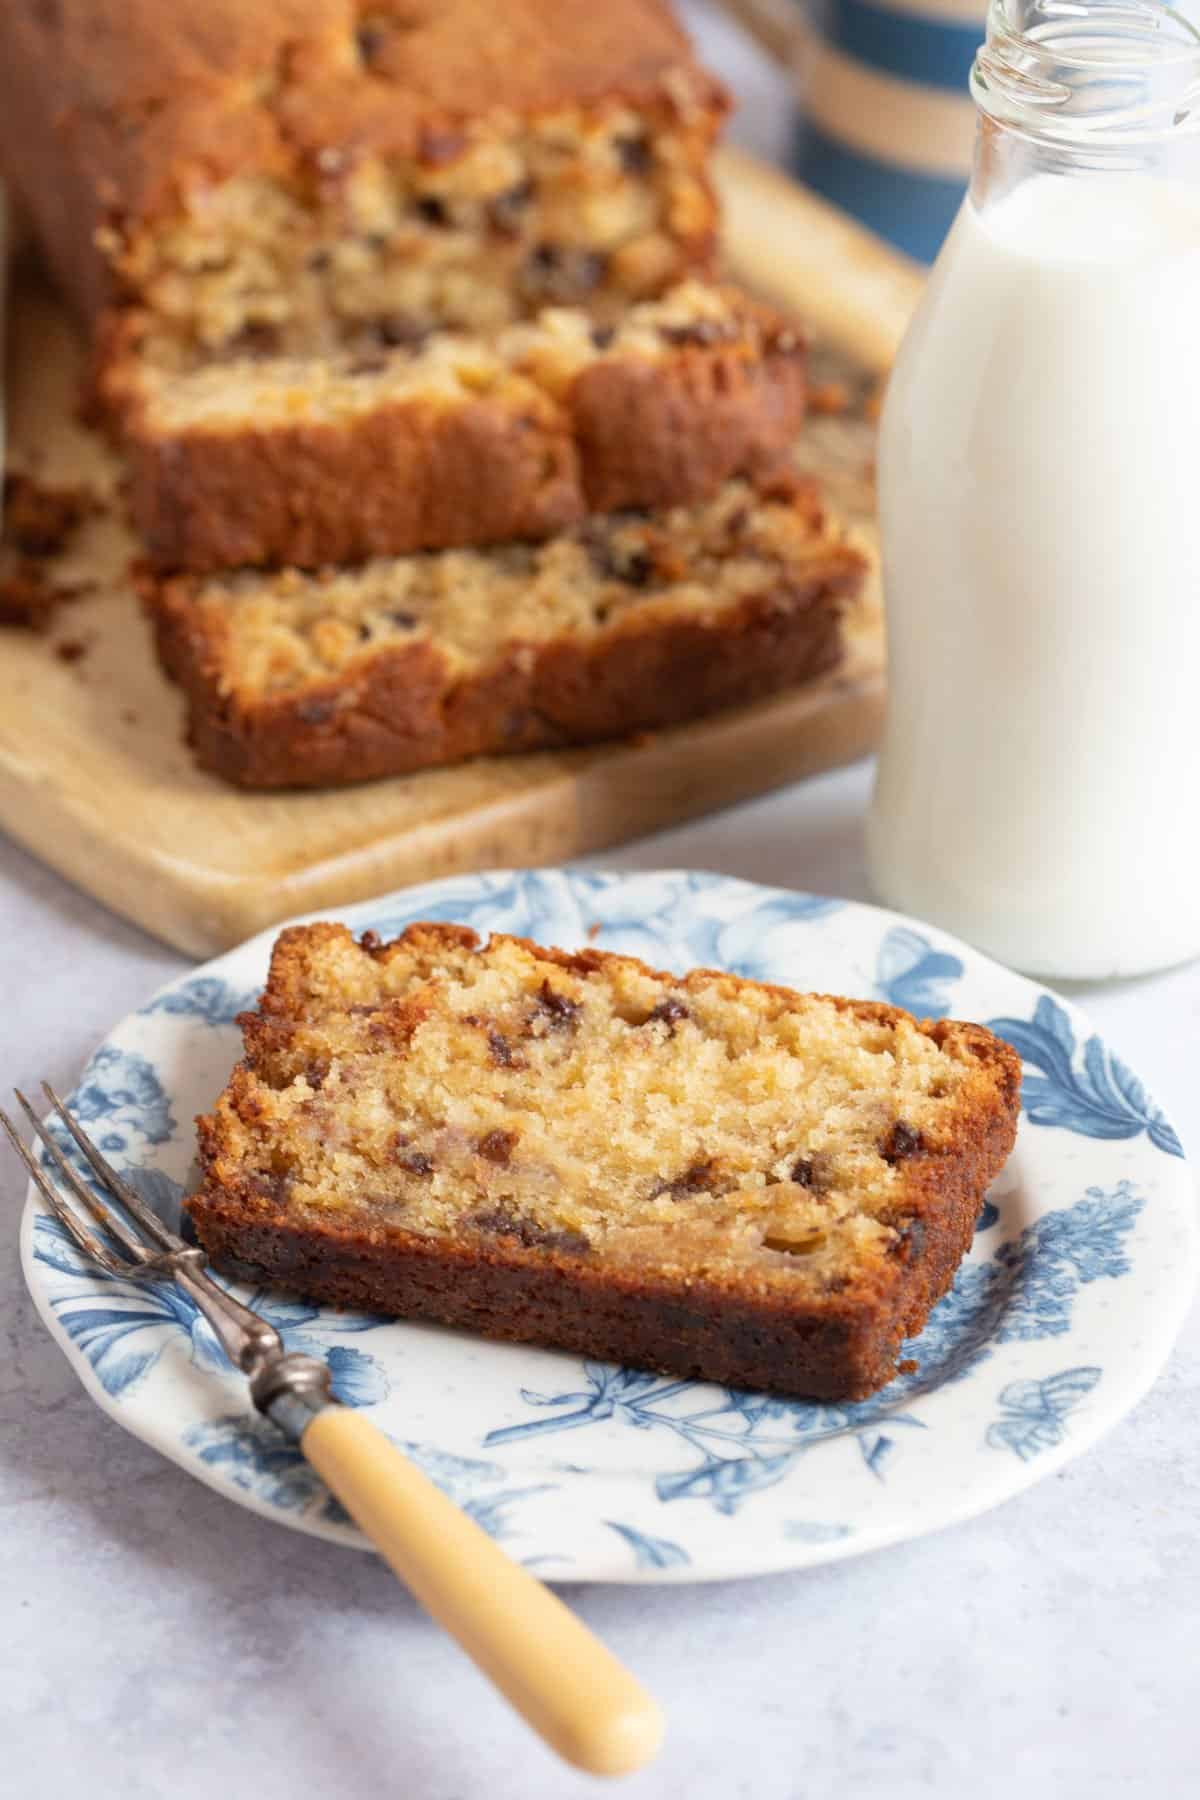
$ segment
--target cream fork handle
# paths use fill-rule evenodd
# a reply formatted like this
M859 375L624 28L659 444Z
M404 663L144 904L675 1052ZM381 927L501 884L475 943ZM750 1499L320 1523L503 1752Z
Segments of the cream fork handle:
M532 1575L510 1559L480 1526L448 1499L368 1419L346 1407L328 1406L311 1420L301 1438L302 1452L417 1599L457 1641L535 1731L569 1763L594 1774L615 1776L632 1772L652 1760L661 1745L663 1724L657 1703L569 1609Z

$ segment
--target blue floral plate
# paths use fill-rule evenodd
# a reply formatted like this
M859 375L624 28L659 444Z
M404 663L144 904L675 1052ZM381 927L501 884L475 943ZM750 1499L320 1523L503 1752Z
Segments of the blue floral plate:
M1026 1067L1018 1148L980 1215L974 1248L913 1351L920 1363L867 1402L834 1406L783 1401L305 1304L267 1292L245 1293L297 1347L328 1355L341 1397L363 1408L468 1510L532 1567L561 1580L697 1580L797 1568L888 1544L973 1515L1039 1480L1089 1445L1139 1399L1164 1361L1191 1294L1195 1256L1194 1185L1173 1129L1137 1079L1067 1003L939 934L873 908L688 871L623 875L561 870L456 877L348 908L347 923L391 935L416 918L454 920L572 948L590 941L675 969L711 965L800 987L882 998L929 1017L948 1013L986 1021L1019 1049ZM264 1515L345 1544L363 1541L296 1451L254 1414L246 1392L183 1294L108 1279L83 1262L32 1195L23 1226L23 1261L36 1305L95 1399L124 1426L222 1493ZM176 1217L193 1156L192 1117L213 1101L241 1047L234 1019L263 983L274 933L266 933L165 989L117 1027L86 1068L72 1104L115 1163L165 1214Z

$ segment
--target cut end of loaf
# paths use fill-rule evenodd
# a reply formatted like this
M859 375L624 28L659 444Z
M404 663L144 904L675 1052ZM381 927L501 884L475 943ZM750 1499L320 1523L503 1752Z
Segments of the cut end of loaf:
M162 362L188 365L219 354L319 355L345 344L385 346L438 327L490 332L551 305L581 306L605 319L710 262L717 213L704 168L719 113L688 107L684 114L665 100L644 110L616 101L585 109L564 106L525 120L497 112L433 134L417 131L411 153L396 155L326 143L311 162L234 174L217 184L182 188L181 211L105 241L123 290L147 315Z

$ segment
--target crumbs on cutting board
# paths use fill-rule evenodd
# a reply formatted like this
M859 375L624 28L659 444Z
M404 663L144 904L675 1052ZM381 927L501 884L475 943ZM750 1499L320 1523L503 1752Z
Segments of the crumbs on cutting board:
M3 527L0 533L0 623L45 631L60 606L95 590L95 582L57 578L50 565L71 549L82 523L102 509L98 498L88 487L48 485L28 473L10 472L3 481Z

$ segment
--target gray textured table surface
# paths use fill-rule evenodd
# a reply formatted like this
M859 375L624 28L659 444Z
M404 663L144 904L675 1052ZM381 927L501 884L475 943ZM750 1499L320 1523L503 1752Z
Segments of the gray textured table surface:
M570 1598L661 1695L669 1716L669 1745L656 1769L623 1785L632 1800L857 1800L858 1796L1063 1800L1195 1794L1200 1745L1196 1671L1200 1582L1200 1316L1194 1311L1169 1368L1137 1411L1080 1462L989 1516L922 1541L804 1575L689 1589L581 1589ZM556 1800L596 1789L554 1764L373 1559L291 1534L229 1505L128 1437L95 1409L34 1317L17 1269L14 1227L21 1182L5 1156L0 1181L11 1224L0 1258L0 1795L5 1800L195 1800L214 1795L347 1800ZM183 966L179 958L123 924L7 844L0 843L0 1083L69 1082L107 1027ZM868 772L859 767L603 858L609 867L697 864L760 880L866 898L859 834ZM1193 1157L1200 1154L1200 964L1159 978L1077 991L1084 1006L1167 1104ZM755 98L758 143L770 143L770 78L747 59L735 72Z

